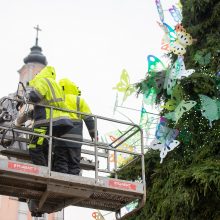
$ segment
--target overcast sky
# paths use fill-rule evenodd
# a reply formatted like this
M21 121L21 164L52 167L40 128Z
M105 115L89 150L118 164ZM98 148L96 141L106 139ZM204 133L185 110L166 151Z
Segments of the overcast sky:
M57 79L67 77L74 81L82 89L82 95L91 107L93 113L108 117L112 117L116 91L111 89L119 82L122 69L126 69L130 76L131 83L137 82L144 78L147 71L147 55L152 54L157 56L161 56L160 43L163 34L156 22L159 18L154 0L18 0L0 0L0 21L1 33L0 40L0 57L1 67L0 96L7 95L16 90L19 76L17 72L23 65L23 58L27 56L35 42L36 31L32 28L38 24L42 30L39 34L39 45L43 48L43 53L47 58L48 64L54 66L57 72ZM78 213L76 218L72 218L77 214L68 208L65 220L88 220L92 219L91 212L88 214ZM136 103L133 95L133 101L129 101L124 105L133 108L140 109L140 105ZM171 0L161 0L162 4L166 6L170 6L177 1ZM169 16L167 12L164 16Z

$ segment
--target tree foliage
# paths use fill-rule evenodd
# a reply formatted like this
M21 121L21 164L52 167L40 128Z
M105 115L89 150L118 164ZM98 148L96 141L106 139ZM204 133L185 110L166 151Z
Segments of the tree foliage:
M187 68L192 68L196 70L191 76L183 79L176 85L172 99L179 100L185 99L197 101L198 105L182 116L175 126L173 122L169 123L180 130L179 136L176 138L182 143L167 155L162 164L159 163L159 151L150 150L145 154L146 171L147 199L144 208L135 216L128 219L131 220L220 220L220 120L215 120L211 126L206 118L201 115L201 105L198 94L202 94L214 98L220 98L220 79L217 73L220 71L220 0L182 0L183 10L182 8L183 19L182 24L195 40L192 46L187 47L187 52L184 56L184 60ZM139 178L141 167L137 164L133 167L128 167L120 176L134 180ZM169 97L165 94L160 94L160 97L164 97L165 102ZM139 85L138 92L144 92L144 88Z

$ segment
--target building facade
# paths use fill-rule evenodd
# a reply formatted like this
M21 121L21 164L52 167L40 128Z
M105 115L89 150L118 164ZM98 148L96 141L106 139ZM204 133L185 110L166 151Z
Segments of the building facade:
M23 202L19 202L17 198L6 196L1 196L0 194L0 219L3 220L64 220L64 211L59 212L50 214L45 214L41 217L31 217L31 214L28 209L27 203ZM42 54L42 49L38 45L38 30L40 29L37 29L37 35L35 45L29 50L31 50L29 55L28 56L24 58L24 65L18 70L19 76L19 82L21 82L26 86L29 81L39 72L47 65L47 61L46 57Z

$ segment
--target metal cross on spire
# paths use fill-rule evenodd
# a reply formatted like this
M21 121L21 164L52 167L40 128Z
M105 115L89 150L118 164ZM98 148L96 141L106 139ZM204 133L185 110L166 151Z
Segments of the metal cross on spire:
M36 35L36 46L38 46L38 32L41 31L42 31L39 27L39 25L38 25L35 27L33 28L36 29L37 34Z

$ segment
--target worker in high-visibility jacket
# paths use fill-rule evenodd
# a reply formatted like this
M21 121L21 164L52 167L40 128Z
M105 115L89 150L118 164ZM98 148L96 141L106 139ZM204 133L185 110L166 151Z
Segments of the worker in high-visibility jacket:
M50 105L50 106L67 109L67 107L64 101L64 94L59 84L55 81L56 77L56 73L54 68L50 66L47 66L41 70L29 83L28 93L27 98L34 103ZM31 157L33 163L38 165L47 166L48 162L48 141L46 138L32 135L29 146L29 153ZM61 137L69 131L72 127L72 121L69 113L61 110L53 109L52 116L53 136L57 137ZM34 132L40 134L45 135L49 133L50 116L50 108L42 106L35 105L33 113L34 125ZM65 172L65 169L63 169L62 156L57 155L53 163L57 165L55 171L61 172ZM54 147L62 149L66 147L66 142L62 141L54 140Z
M81 92L75 84L68 79L60 79L59 83L63 90L65 95L65 102L68 107L69 110L73 110L79 112L89 114L91 114L91 110L86 102L83 98L79 96ZM67 134L68 137L73 140L77 141L81 141L83 137L83 124L82 119L85 123L92 140L95 138L95 126L94 117L93 117L89 115L85 115L78 113L70 113L73 124L73 128L71 130L71 134ZM81 143L77 143L69 142L69 148L66 148L64 153L64 158L66 158L65 154L66 155L69 155L68 166L68 172L69 174L78 175L80 172L80 166L81 148L82 144Z

